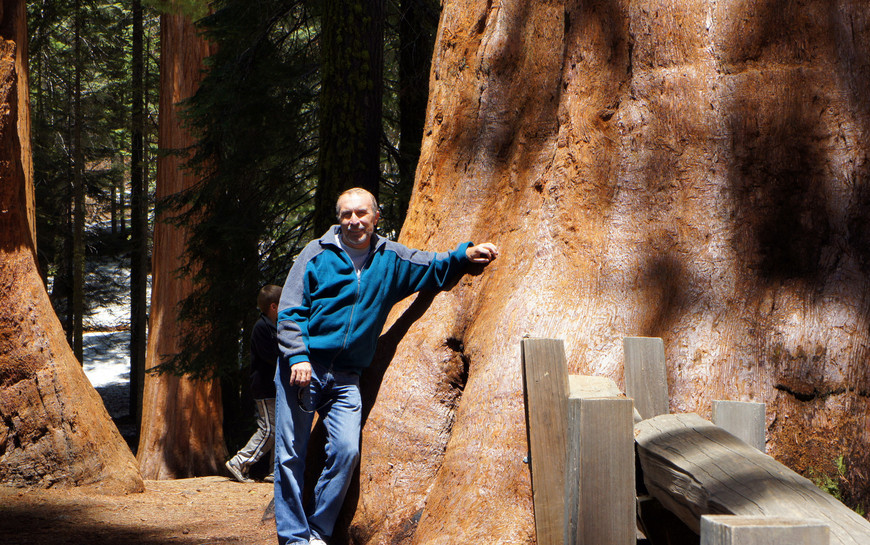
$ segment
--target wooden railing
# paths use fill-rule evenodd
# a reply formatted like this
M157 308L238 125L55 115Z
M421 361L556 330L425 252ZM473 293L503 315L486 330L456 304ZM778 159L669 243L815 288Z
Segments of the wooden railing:
M526 397L527 424L537 540L537 545L637 545L640 533L651 545L756 545L775 543L794 545L870 545L870 523L806 479L764 453L764 403L714 401L712 423L693 413L668 414L668 395L662 339L625 338L625 395L610 378L568 376L562 340L551 339L523 339L521 348Z

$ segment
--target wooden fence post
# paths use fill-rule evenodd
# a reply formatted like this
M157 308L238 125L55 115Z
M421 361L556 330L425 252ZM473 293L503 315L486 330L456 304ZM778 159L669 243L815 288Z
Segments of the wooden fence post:
M624 365L626 394L634 400L635 406L643 419L647 419L663 414L669 414L669 395L665 362L664 346L661 338L639 337L625 337L624 342Z
M624 397L575 397L573 391L568 403L568 436L566 486L566 514L565 545L636 545L636 505L633 406L632 400Z
M523 339L521 344L528 443L529 448L537 545L564 545L566 427L569 386L563 341L554 339Z
M701 522L701 545L771 545L775 544L802 545L829 545L830 541L829 527L825 523L804 518L756 517L721 515L703 515Z
M714 424L724 429L762 452L766 452L765 430L766 426L765 403L717 400L712 402L712 420Z

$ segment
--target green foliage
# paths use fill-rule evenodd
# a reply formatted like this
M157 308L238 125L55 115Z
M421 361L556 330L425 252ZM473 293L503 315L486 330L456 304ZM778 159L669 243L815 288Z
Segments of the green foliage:
M819 473L813 468L809 468L810 479L815 485L838 500L843 502L843 496L840 487L840 481L845 475L845 465L843 455L840 455L835 461L838 470L833 478L827 474Z
M847 467L844 455L840 454L834 461L836 468L834 476L818 472L812 467L808 471L810 480L818 487L838 500L848 505L851 503L845 492L845 485L848 484L847 475ZM861 516L866 516L866 511L863 505L858 504L856 505L850 505L855 512Z
M209 3L207 0L144 0L143 4L151 7L159 13L183 15L193 20L203 17L208 13Z

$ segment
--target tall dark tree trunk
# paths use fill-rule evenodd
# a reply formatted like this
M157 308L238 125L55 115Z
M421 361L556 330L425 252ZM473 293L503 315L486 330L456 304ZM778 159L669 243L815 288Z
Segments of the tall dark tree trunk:
M380 146L382 134L383 61L385 0L325 0L322 21L322 75L320 109L321 120L320 131L319 182L315 197L314 228L320 234L336 221L334 205L338 194L349 187L363 187L377 197L380 178Z
M73 346L74 315L73 310L73 271L74 267L73 252L74 245L73 236L74 212L74 174L75 168L72 150L67 150L65 168L66 182L63 187L65 194L65 207L63 211L62 238L62 256L60 265L53 284L52 297L55 301L63 301L63 325L68 345ZM74 116L73 112L74 98L74 85L66 85L65 130L65 135L68 142L73 142L74 126ZM67 81L74 81L74 67L67 66Z
M126 186L124 178L120 179L118 189L118 200L119 222L119 233L123 238L127 232L127 205L128 207ZM129 204L132 208L132 203Z
M0 181L0 336L0 483L13 486L58 487L93 483L109 493L143 491L143 483L132 454L110 419L99 396L88 381L65 340L37 269L34 254L32 218L27 205L33 201L30 165L30 133L27 94L27 45L25 1L21 0L3 0L0 4Z
M117 199L118 195L118 183L113 183L110 194L111 203L110 206L110 213L111 233L116 236L118 233L117 227L118 213Z
M81 103L81 75L83 68L82 39L82 9L80 0L76 0L74 19L74 68L73 100L73 135L72 139L73 157L73 232L72 271L73 275L72 298L72 344L74 355L79 362L83 362L83 334L85 263L84 240L85 205L84 155L82 147L82 126L84 118Z
M126 234L126 210L127 206L126 199L126 177L120 176L113 188L113 220L112 228L113 232L123 238Z
M131 299L130 360L130 409L137 428L141 420L142 396L144 385L147 325L146 307L147 261L147 221L148 217L147 186L144 165L144 83L143 12L141 0L132 0L132 93L131 168L130 172L131 186L131 267L130 290Z
M59 267L53 284L52 297L55 301L63 301L63 325L68 345L73 346L73 308L72 304L73 250L73 190L72 161L70 157L67 171L68 177L63 189L67 197L63 212L61 258ZM69 119L71 128L71 115Z
M402 0L400 4L399 25L399 121L400 135L398 164L399 168L399 183L396 191L397 199L393 213L396 217L395 224L400 226L403 224L413 188L416 169L419 158L428 99L429 75L440 9L439 1L434 0Z

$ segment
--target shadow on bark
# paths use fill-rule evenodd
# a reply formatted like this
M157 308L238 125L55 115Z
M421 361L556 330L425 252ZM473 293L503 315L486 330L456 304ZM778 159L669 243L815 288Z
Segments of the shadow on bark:
M734 212L732 242L740 267L759 283L746 296L763 298L765 290L776 295L793 289L809 308L835 296L862 318L853 335L854 342L866 337L870 316L866 291L870 269L870 166L865 148L870 127L870 15L860 2L812 2L800 5L782 0L767 0L752 16L760 18L754 31L742 33L731 47L727 60L742 71L735 85L734 106L728 115L733 161L727 174ZM870 383L865 364L870 348L857 348L846 363L831 361L837 357L837 346L814 346L812 338L801 340L795 350L777 344L772 311L758 311L756 318L759 365L770 365L775 389L785 393L787 404L817 404L812 413L827 413L823 399L828 392L844 394L844 409L830 426L860 429L860 420L866 421L866 402L860 400ZM820 464L844 453L852 468L866 467L869 457L854 431L843 432L849 437L814 442L808 438L789 447L787 424L774 421L769 433L783 436L780 455L792 467L804 466L809 458ZM868 502L867 476L859 469L849 474L848 492L856 502ZM837 377L839 371L828 371L833 365L846 366L846 376ZM770 70L749 70L756 63Z

